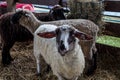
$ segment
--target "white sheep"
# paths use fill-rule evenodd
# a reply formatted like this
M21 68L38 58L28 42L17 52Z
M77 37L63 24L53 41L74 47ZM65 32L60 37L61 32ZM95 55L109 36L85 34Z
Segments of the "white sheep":
M77 19L61 20L55 21L43 22L37 19L32 12L24 10L20 10L22 11L17 11L15 15L13 15L12 20L13 23L18 23L24 26L32 32L30 33L34 33L35 31L40 25L45 24L53 24L57 26L59 26L65 24L71 25L80 31L84 32L92 36L93 36L93 40L89 41L81 41L80 39L80 45L82 46L82 50L85 56L85 58L87 62L85 62L89 65L85 67L87 68L86 69L85 73L88 75L89 75L93 74L96 69L97 65L96 64L96 54L97 50L95 45L96 41L97 34L99 30L99 27L91 21L90 20L82 19Z
M39 58L40 54L41 54L46 62L51 66L53 73L53 74L57 76L59 80L69 79L70 80L77 80L78 76L80 76L83 72L85 65L84 55L82 51L81 46L78 44L79 40L77 39L86 40L91 40L92 38L92 37L84 33L77 30L71 26L69 25L64 25L58 26L60 27L53 25L49 24L45 24L43 25L42 25L35 31L34 36L34 53L37 63L37 70L39 74L40 72L40 63Z

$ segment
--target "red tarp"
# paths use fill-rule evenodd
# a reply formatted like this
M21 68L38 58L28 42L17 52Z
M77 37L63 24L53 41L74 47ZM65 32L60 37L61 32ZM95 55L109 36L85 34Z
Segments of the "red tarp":
M21 3L17 3L16 5L16 9L26 9L32 11L35 9L33 7L32 4L27 4ZM0 2L0 7L6 8L7 7L7 3L5 2Z

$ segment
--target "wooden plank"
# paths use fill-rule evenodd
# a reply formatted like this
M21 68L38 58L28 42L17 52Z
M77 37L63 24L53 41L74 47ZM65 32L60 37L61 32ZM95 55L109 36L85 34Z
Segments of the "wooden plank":
M107 24L106 22L105 29L106 31L110 31L111 32L116 36L120 37L120 24L114 23L112 23L108 22Z
M105 11L111 11L120 12L120 0L106 0L104 1L105 5Z
M118 0L103 0L106 1L120 1Z
M103 16L103 18L102 18L104 22L107 22L120 24L120 17L108 16Z
M120 17L120 12L116 12L108 11L103 11L102 14L106 16L109 16Z
M119 37L120 37L120 17L108 16L103 16L102 19L105 23L106 21L105 27L104 34L113 35Z
M98 36L97 43L106 45L114 47L120 48L120 38L111 36L104 35L99 37Z

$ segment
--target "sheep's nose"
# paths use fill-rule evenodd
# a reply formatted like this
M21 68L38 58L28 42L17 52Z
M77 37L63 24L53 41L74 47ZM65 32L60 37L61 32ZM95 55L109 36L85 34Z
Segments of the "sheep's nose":
M61 51L65 51L66 49L64 43L63 39L62 41L61 39L60 45L60 49Z
M66 50L65 45L63 44L61 44L60 48L62 51Z

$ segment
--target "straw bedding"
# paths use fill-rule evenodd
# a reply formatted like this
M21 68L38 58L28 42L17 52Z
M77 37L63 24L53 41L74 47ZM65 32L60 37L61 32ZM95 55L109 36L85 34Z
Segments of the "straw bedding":
M9 66L3 67L3 66L0 62L0 80L57 80L57 78L56 77L52 75L52 71L49 72L45 69L47 69L46 64L42 58L41 61L41 68L42 72L41 76L35 76L36 70L36 64L35 59L33 53L33 46L32 42L30 43L16 43L12 49L11 52L12 56L14 59L14 60ZM106 50L104 54L104 52L100 53L99 52L98 58L98 62L97 60L98 67L94 75L93 75L89 77L88 77L83 74L78 80L119 80L120 78L120 66L119 68L120 64L120 60L119 58L120 56L118 51L118 55L113 55L109 53L112 51L108 51ZM0 61L1 59L1 54L0 56Z

